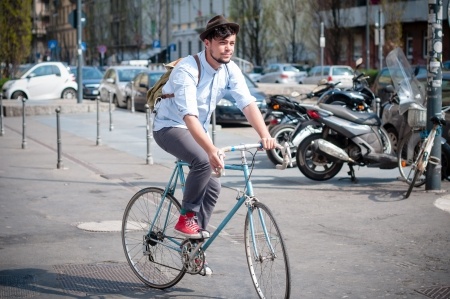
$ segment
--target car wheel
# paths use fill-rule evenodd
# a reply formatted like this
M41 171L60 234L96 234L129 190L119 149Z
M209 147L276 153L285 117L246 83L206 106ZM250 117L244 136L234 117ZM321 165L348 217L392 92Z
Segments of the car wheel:
M17 99L21 96L26 99L27 99L27 97L25 93L21 91L17 91L13 93L11 97L11 99Z
M73 99L77 98L77 93L75 89L71 88L67 88L62 92L61 97L63 99Z

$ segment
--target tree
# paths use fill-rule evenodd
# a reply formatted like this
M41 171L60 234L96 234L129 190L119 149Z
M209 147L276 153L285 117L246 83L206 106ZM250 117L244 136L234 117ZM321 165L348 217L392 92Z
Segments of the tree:
M310 44L313 44L315 49L319 50L320 23L324 22L325 30L325 38L326 42L325 53L325 59L328 64L339 64L342 56L348 55L349 51L348 46L352 40L348 25L351 19L351 15L347 8L352 7L354 0L308 0L309 10L313 16L313 23L312 30L310 35L312 39Z
M278 45L281 56L281 60L294 63L298 62L301 59L305 59L306 46L303 41L311 23L308 19L308 13L305 12L305 8L307 4L305 0L287 0L283 1L280 1L277 6L279 15L277 18L277 25L274 30L279 41Z
M236 22L240 25L240 31L237 41L242 58L250 61L256 65L264 65L273 52L276 43L274 29L277 24L275 17L275 2L270 0L230 0L230 19Z
M23 0L19 1L15 0L1 0L0 5L0 63L4 63L7 67L4 70L4 76L7 77L14 73L19 64L23 63L26 58L30 55L31 49L31 28L32 30L31 16L32 0ZM12 66L11 70L8 66Z

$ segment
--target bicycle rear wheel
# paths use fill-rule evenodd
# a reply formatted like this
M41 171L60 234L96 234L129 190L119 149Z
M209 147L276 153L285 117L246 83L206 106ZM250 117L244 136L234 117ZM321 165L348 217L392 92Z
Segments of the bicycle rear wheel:
M256 290L260 298L289 298L290 294L290 273L288 256L282 235L276 222L270 210L263 204L259 202L254 202L252 207L246 215L244 237L246 255L250 273Z
M417 180L417 179L421 177L423 173L424 172L418 169L415 169L413 178L412 179L407 191L404 198L406 198L405 199L409 197L411 193L415 183Z
M398 156L398 165L401 176L405 180L408 185L412 185L415 187L419 187L426 183L426 179L425 172L423 172L415 179L413 185L412 183L417 165L418 161L423 158L421 156L419 160L419 153L420 153L423 141L420 136L420 132L409 132L402 140L399 145L397 154Z
M126 258L131 268L138 278L147 285L154 288L162 289L170 287L179 282L185 273L180 252L180 244L175 241L175 238L171 237L173 228L178 220L180 205L176 198L170 195L163 197L164 191L159 188L150 187L141 190L134 195L129 202L125 210L122 223L122 243Z

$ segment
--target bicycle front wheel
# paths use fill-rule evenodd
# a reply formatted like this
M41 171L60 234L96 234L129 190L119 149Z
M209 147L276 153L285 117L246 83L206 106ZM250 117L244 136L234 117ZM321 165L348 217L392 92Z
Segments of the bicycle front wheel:
M259 202L254 202L252 206L248 211L245 222L245 229L244 236L246 255L250 273L256 290L260 298L289 298L290 294L290 272L288 256L282 235L276 222L270 210L263 204Z
M141 190L134 195L129 202L125 210L122 223L122 243L126 258L131 268L140 280L151 287L161 289L167 288L173 286L181 280L185 273L180 252L180 245L173 236L172 232L173 228L178 220L180 205L176 198L170 195L163 196L164 190L159 188L149 187Z
M423 153L421 151L423 141L420 136L420 132L409 132L402 140L399 145L397 154L398 156L398 165L401 176L406 181L408 185L412 185L415 187L419 187L426 183L426 179L425 172L420 173L416 178L412 184L414 178L416 166L417 167L417 162L421 161Z

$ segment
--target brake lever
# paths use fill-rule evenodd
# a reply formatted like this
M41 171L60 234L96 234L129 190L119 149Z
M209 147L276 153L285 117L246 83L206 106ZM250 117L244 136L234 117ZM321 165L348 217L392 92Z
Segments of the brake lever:
M284 170L285 169L289 166L290 167L292 167L292 160L290 148L288 143L286 141L284 145L285 146L279 145L279 149L281 150L283 158L283 163L281 164L276 165L276 169L280 170Z

